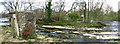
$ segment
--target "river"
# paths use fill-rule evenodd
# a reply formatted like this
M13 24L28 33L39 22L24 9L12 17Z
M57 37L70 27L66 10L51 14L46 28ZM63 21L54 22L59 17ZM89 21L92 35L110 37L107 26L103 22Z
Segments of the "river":
M112 21L114 22L106 22L104 23L108 26L105 28L104 29L111 31L119 31L120 24L119 26L120 22L116 21Z
M50 30L54 30L66 32L67 33L60 33L52 32L48 32L44 30L38 30L39 32L35 34L37 34L41 35L55 38L59 38L71 41L76 42L112 42L110 41L114 42L112 41L117 42L119 41L116 41L116 38L119 38L120 35L117 33L119 30L119 24L120 22L116 21L111 21L113 22L102 22L108 25L105 27L100 28L104 30L97 31L91 30L92 31L78 30L66 30L52 29L47 29ZM74 32L72 31L77 32L81 33L80 34L68 33L70 32ZM97 34L91 34L93 33L99 33ZM83 36L85 35L90 35L88 36ZM83 33L82 34L82 32L83 32ZM105 34L105 32L106 32L106 33ZM102 33L102 34L101 35L101 33ZM114 33L116 34L113 34ZM100 37L101 37L101 38L100 39Z
M2 26L6 26L11 25L6 21L9 21L9 19L7 18L0 18L0 28Z

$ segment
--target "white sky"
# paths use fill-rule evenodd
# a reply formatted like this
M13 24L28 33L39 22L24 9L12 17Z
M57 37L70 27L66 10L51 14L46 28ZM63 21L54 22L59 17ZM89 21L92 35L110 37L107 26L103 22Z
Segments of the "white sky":
M118 11L118 3L120 0L106 0L105 4L107 4L110 5L112 7L113 11L117 12ZM65 8L65 10L69 10L70 9L70 7L75 0L65 0L66 1L66 4L65 5L67 5L67 7ZM0 13L4 10L4 6L0 5ZM36 0L36 2L39 2L40 1L40 2L43 2L47 0ZM0 0L0 2L6 1L5 0ZM28 1L28 0L22 0L22 1ZM56 0L51 0L55 2ZM96 0L93 1L96 2ZM87 0L84 1L87 1ZM35 0L34 0L35 1Z
M105 2L113 8L113 11L117 12L118 10L118 3L120 0L108 0Z

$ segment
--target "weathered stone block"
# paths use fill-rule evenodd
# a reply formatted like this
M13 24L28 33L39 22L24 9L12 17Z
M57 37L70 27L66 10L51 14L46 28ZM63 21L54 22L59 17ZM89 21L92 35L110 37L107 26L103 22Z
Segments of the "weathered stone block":
M34 31L36 28L36 19L33 12L19 12L15 13L16 15L16 17L18 25L19 32L19 36L21 36L25 35L25 36L34 34L36 32ZM12 21L11 20L12 23L10 24L14 24L13 26L15 29L15 25L14 27L15 23L14 21L14 17Z

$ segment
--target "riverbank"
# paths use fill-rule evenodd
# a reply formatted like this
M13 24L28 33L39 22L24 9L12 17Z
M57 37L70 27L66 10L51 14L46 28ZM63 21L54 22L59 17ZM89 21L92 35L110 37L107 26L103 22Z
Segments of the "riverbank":
M0 43L5 42L72 42L67 40L57 38L53 38L40 35L36 35L36 37L34 36L31 37L33 38L25 39L18 37L13 37L12 35L12 31L11 33L10 27L0 27Z
M69 41L57 38L53 38L40 35L37 35L37 40L36 38L28 39L17 38L13 38L12 36L7 38L5 41L2 42L71 42Z
M73 42L120 42L115 39L118 39L120 37L118 36L120 33L118 33L117 29L119 28L116 28L119 22L115 21L111 21L113 22L102 22L104 23L108 26L103 27L105 26L101 27L103 28L91 27L81 27L77 26L65 25L62 26L58 25L60 26L56 25L47 25L49 24L45 25L41 24L37 24L37 29L39 30L36 30L36 32L38 35L42 35L56 38L59 38L72 41Z
M55 26L53 25L58 26L68 26L81 27L93 27L100 28L104 26L105 26L107 25L100 22L96 23L87 23L83 22L79 23L75 22L70 22L66 21L62 22L47 22L37 21L36 24L43 25L48 25Z
M12 36L10 32L12 31L8 29L10 28L8 27L0 27L0 43L1 43L6 40L6 38L10 37L11 36Z

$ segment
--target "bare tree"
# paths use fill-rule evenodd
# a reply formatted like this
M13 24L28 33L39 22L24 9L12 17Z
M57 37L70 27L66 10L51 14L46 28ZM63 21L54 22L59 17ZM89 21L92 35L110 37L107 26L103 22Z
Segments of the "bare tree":
M7 11L8 9L9 13L14 12L12 11L16 12L19 11L20 7L20 5L19 1L13 2L15 1L11 1L7 2L2 2L2 6L3 4L6 9ZM12 24L12 26L14 26L16 30L17 34L18 37L19 35L19 30L18 25L17 18L15 13L11 13L14 14L12 16L14 20L13 19L15 26Z
M21 2L17 1L9 1L5 2L1 2L2 6L3 4L4 6L6 9L6 10L10 12L15 11L20 11L22 7L23 4Z
M58 10L59 22L61 19L61 15L64 13L61 11L63 11L65 6L64 3L65 5L65 0L64 1L60 0L59 3L59 10ZM62 14L61 14L61 13L62 13Z
M25 2L25 3L30 5L24 7L25 9L24 8L25 12L27 10L32 10L33 8L33 6L34 2Z
M75 11L75 9L78 5L80 3L74 2L73 3L70 10L67 10L69 11L65 13L67 14L74 9Z

